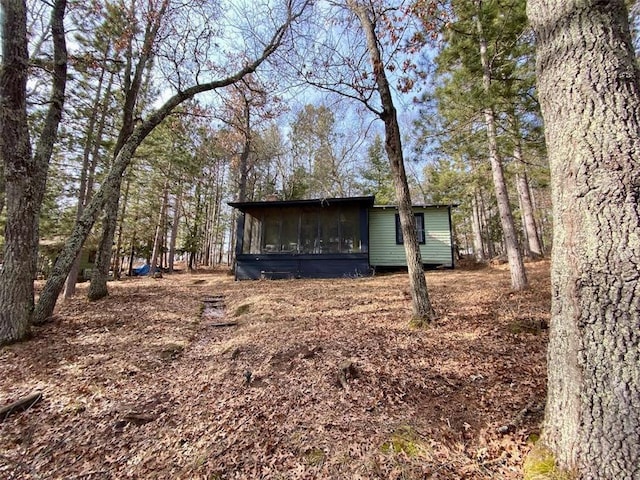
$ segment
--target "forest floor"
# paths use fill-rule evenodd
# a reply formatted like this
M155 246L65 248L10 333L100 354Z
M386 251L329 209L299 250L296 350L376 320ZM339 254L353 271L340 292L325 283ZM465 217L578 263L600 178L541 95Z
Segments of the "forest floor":
M86 284L80 285L78 297L59 305L53 321L36 329L31 340L0 349L0 407L37 390L43 399L28 410L0 419L0 478L7 479L511 479L522 478L522 461L539 431L545 394L545 353L550 303L549 264L545 261L526 264L532 289L521 293L511 292L507 266L427 272L427 280L439 320L428 329L409 328L410 306L407 273L327 280L268 280L237 282L226 272L179 273L159 278L134 278L110 283L110 296L94 303L85 300ZM203 308L203 299L221 296L225 313ZM238 323L227 327L213 326L221 321Z

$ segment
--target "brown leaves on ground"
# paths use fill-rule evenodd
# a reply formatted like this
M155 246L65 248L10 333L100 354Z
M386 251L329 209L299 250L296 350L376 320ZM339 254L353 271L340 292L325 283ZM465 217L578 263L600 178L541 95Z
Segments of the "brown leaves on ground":
M227 273L177 274L158 279L138 278L110 283L111 296L93 304L80 297L59 306L55 321L36 330L34 339L0 350L0 407L39 389L44 399L29 410L9 416L0 425L0 477L22 479L119 479L123 478L222 479L401 479L520 478L523 455L528 451L528 437L538 431L544 401L546 328L550 299L547 261L527 265L532 288L525 293L510 293L507 267L429 272L426 276L439 321L427 330L411 329L407 274L400 273L366 278L234 282ZM225 316L203 315L203 299L224 296ZM219 321L238 321L237 326L215 327Z

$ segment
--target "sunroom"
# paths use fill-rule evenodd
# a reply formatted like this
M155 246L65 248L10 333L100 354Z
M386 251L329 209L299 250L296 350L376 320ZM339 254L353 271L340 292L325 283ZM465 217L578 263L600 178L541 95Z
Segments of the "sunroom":
M236 279L281 278L329 278L366 275L370 274L368 255L369 248L367 211L373 205L374 197L354 197L308 200L249 202L238 202L228 204L242 212L238 224L236 247Z

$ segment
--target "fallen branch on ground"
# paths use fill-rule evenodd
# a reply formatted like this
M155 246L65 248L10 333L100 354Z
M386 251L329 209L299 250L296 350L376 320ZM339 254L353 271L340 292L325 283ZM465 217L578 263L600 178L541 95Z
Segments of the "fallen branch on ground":
M0 422L4 421L7 418L14 413L24 411L32 407L42 399L42 392L37 391L28 395L17 400L12 403L0 408Z

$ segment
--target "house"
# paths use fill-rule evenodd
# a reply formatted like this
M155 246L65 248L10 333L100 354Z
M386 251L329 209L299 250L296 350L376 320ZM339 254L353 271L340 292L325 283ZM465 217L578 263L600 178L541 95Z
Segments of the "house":
M48 239L40 239L39 243L38 262L38 276L42 278L48 278L58 256L63 249L65 244L65 240L62 236ZM89 281L96 260L97 247L92 239L84 244L80 253L80 263L78 275L78 282Z
M286 201L232 202L228 204L240 211L237 229L235 277L239 280L265 278L329 278L370 275L376 267L397 267L406 266L396 207L387 206L374 206L374 196L360 197ZM434 206L416 206L414 210L418 224L422 255L425 266L442 266L453 267L452 234L449 205Z
M440 267L454 268L453 234L451 219L451 205L413 205L413 211L415 216L418 233L418 240L423 263L427 268ZM391 267L406 266L406 259L398 211L395 206L375 206L369 210L369 235L371 239L369 250L369 262L372 267Z

